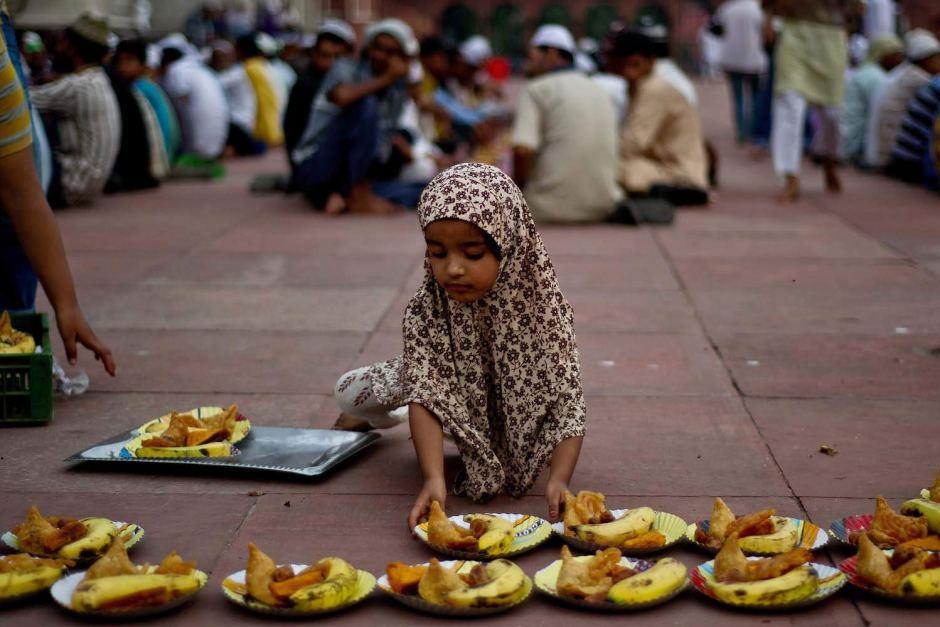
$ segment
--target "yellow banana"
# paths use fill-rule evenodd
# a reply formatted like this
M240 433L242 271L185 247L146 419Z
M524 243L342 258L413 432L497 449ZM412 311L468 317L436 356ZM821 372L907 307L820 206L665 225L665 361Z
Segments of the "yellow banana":
M515 531L512 523L500 517L484 514L472 514L464 516L465 521L471 523L475 520L483 520L487 525L485 533L478 539L478 547L480 552L495 555L508 552L515 538Z
M940 568L934 568L916 572L909 575L902 579L898 589L902 595L917 597L925 596L932 597L940 597Z
M172 574L140 574L138 575L121 575L84 580L77 586L72 598L72 607L77 611L92 611L109 607L120 606L122 601L149 592L168 591L171 599L194 593L201 587L200 579L193 574L186 575Z
M290 603L298 609L311 610L327 610L343 604L356 592L358 584L358 571L346 561L336 557L326 557L317 564L329 563L329 572L322 582L302 588L290 596Z
M911 516L923 516L926 518L929 530L935 534L940 534L940 503L924 499L912 499L901 505L900 513Z
M136 457L141 458L189 458L222 457L233 455L233 447L230 441L222 441L193 446L169 447L142 447L138 448L133 452Z
M655 513L649 506L628 510L626 515L609 523L576 525L572 528L577 537L584 541L606 546L618 546L628 539L649 531L655 521Z
M491 580L486 583L475 587L468 586L449 592L445 598L447 604L457 607L497 607L511 605L519 601L527 592L527 577L520 567L508 560L498 559L486 565L486 571Z
M104 518L88 518L81 521L87 527L87 534L82 538L64 546L56 553L58 557L74 560L88 559L103 554L118 534L117 526L111 520Z
M648 570L623 580L615 584L608 592L607 599L612 602L625 605L649 602L668 595L680 588L685 584L687 577L687 569L683 564L672 558L663 558Z
M798 530L796 525L790 518L782 517L774 517L775 530L772 534L741 537L739 541L739 546L744 552L771 554L777 554L786 552L794 548L798 541Z
M811 566L805 564L779 577L761 581L737 583L727 583L712 582L710 587L718 599L733 605L774 605L794 603L812 595L818 587L818 577Z
M49 587L62 576L65 567L58 567L42 566L31 570L0 573L0 600L7 599L29 594Z

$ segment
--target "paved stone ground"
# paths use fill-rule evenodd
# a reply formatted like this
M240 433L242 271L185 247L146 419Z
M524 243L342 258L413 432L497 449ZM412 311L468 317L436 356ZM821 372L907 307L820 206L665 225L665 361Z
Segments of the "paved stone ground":
M896 503L917 493L937 470L940 359L929 351L940 344L940 203L937 196L878 177L847 173L841 198L822 194L820 173L807 166L805 201L785 207L770 200L777 187L768 164L732 145L724 89L714 84L703 88L706 128L723 155L722 190L709 211L684 211L673 228L633 230L614 226L544 229L562 286L575 308L589 410L589 433L573 487L602 490L613 505L649 505L693 520L706 516L715 494L741 512L769 506L826 525L836 517L870 511L879 492ZM83 355L94 388L81 398L58 401L54 423L41 428L0 431L0 527L10 528L33 502L49 513L107 516L142 523L148 534L133 558L153 561L174 548L213 574L208 588L194 604L153 624L256 624L262 620L228 607L217 588L225 574L241 568L250 539L284 561L338 554L377 573L391 560L425 560L430 554L409 538L403 521L420 479L405 428L390 432L359 460L319 483L68 467L64 456L173 408L236 402L259 424L328 428L338 412L329 395L336 377L351 367L391 356L399 349L401 313L420 276L422 252L414 217L332 219L308 212L297 198L248 195L250 176L280 169L279 154L262 160L236 162L222 183L166 185L156 192L107 198L94 207L58 213L84 308L96 328L116 352L120 376L110 381ZM819 607L795 614L761 616L727 611L691 591L674 603L630 617L645 624L750 624L901 625L928 620L926 611L889 606L847 591ZM527 607L490 622L505 625L611 621L610 617L579 613L536 597ZM380 596L326 623L410 624L422 618ZM54 625L72 620L46 600L2 612L4 625ZM452 498L449 509L545 512L541 488L519 503L503 497L486 508ZM556 558L558 545L552 543L518 560L529 573ZM693 566L706 556L680 548L669 553ZM834 548L819 559L839 561L849 554ZM817 452L821 442L839 449L833 458Z

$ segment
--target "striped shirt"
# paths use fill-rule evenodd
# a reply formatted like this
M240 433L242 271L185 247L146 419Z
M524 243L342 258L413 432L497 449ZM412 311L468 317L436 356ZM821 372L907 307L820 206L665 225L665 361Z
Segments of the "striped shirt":
M32 142L32 133L30 116L24 92L16 74L15 69L5 44L4 38L0 35L0 158L13 154L30 146Z
M940 113L940 76L936 76L928 84L921 88L910 102L900 128L898 136L892 151L892 158L900 161L922 163L927 159L930 151L931 137L935 121Z
M890 158L892 148L897 138L908 104L919 89L929 82L930 76L921 68L915 64L905 62L895 68L889 73L872 100L865 142L865 161L869 166L884 167Z
M33 87L29 90L34 104L39 111L57 114L60 144L56 152L56 159L61 168L61 183L64 199L69 204L88 203L100 194L112 170L120 147L121 119L117 101L106 73L99 65L66 76L49 84Z

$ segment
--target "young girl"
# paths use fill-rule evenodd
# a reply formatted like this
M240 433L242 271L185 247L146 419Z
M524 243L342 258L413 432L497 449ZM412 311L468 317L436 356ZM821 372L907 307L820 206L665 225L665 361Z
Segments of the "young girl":
M446 431L458 448L465 470L458 474L453 492L481 501L503 491L517 497L528 492L546 464L551 465L546 492L550 519L557 519L562 498L575 467L584 433L585 410L571 308L558 287L554 270L519 188L500 169L472 162L455 166L439 174L422 193L417 215L427 243L424 281L408 306L403 322L404 354L395 359L344 374L334 392L343 412L375 428L387 428L408 419L424 483L409 516L409 529L425 514L431 501L446 502L442 440Z

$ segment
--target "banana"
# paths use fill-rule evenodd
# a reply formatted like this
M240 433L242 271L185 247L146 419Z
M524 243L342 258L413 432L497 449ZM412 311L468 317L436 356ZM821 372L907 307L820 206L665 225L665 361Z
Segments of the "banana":
M290 602L296 609L311 610L327 610L343 604L356 592L358 585L358 571L346 561L336 557L328 557L321 560L317 564L328 563L330 567L328 573L322 582L301 589L290 595Z
M739 546L744 551L753 553L776 554L783 553L794 548L798 541L798 530L796 525L790 518L782 517L774 517L775 532L770 534L743 537L739 539Z
M486 571L491 580L483 585L472 587L468 586L449 592L445 598L446 603L455 607L498 607L511 605L519 601L527 592L527 577L520 567L508 560L498 559L486 565Z
M88 518L81 521L87 527L87 534L82 538L64 546L57 552L57 556L65 559L80 560L91 558L103 554L118 534L117 526L111 520L104 518Z
M158 599L164 590L170 600L194 593L200 588L200 580L192 574L187 575L171 574L138 574L136 575L121 575L85 580L79 583L72 597L72 607L77 611L91 611L132 604L134 599L144 599L153 594ZM167 599L161 599L161 603Z
M500 517L483 514L471 514L463 517L466 522L471 523L475 520L480 520L486 523L486 532L478 539L478 547L480 552L495 555L508 552L515 538L515 531L512 523Z
M0 573L0 600L23 596L49 587L62 576L65 567L58 567L42 566L38 568L26 571L16 571L4 573Z
M647 570L616 583L608 592L607 599L614 603L628 605L649 602L667 596L684 585L687 578L687 569L683 564L672 558L663 558Z
M584 541L606 546L618 546L628 539L637 535L648 532L655 521L655 513L650 507L640 507L629 511L625 516L608 523L575 525L572 529L578 538Z
M919 571L906 576L901 582L898 589L902 595L906 596L921 597L940 597L940 568L933 568L925 570Z
M923 516L926 518L929 530L933 533L940 534L940 503L924 499L913 499L902 504L900 511L901 514L912 516Z
M761 581L723 584L716 581L710 584L710 588L718 599L732 605L775 605L795 603L809 596L815 592L818 586L818 577L811 565L805 564L779 577Z
M233 447L230 441L220 441L195 446L173 447L142 447L138 448L134 451L134 455L139 458L191 458L214 457L224 457L233 455Z

